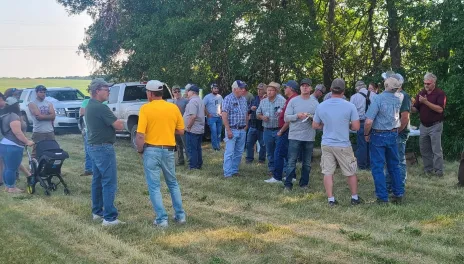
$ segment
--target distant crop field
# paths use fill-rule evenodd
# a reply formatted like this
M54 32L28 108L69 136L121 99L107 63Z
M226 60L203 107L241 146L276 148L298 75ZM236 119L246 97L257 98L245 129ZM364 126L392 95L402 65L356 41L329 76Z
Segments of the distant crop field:
M0 92L4 93L3 92L9 88L31 88L41 84L47 87L72 87L78 89L85 94L88 94L86 90L91 80L84 80L62 79L30 79L0 78Z

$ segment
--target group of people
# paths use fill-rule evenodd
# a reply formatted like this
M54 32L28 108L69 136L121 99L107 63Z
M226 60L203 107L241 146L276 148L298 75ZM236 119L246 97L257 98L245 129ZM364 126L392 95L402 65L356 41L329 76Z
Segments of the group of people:
M301 174L298 184L300 188L307 189L309 185L309 178L316 131L322 129L321 158L321 165L329 206L337 204L333 194L333 175L338 164L342 173L346 178L352 194L351 203L358 204L362 202L357 193L357 170L371 170L374 179L376 196L379 203L402 203L407 175L405 150L410 130L410 113L418 112L421 123L420 128L420 149L426 174L443 177L443 153L441 144L446 96L444 92L436 86L436 76L428 72L424 77L424 89L413 99L402 89L404 78L399 73L387 72L382 75L384 79L384 92L378 94L378 85L371 83L367 86L363 81L357 81L355 87L356 93L352 95L348 101L345 95L345 82L341 79L335 79L330 88L330 92L326 94L324 85L318 84L313 88L311 79L305 78L298 83L294 79L283 84L284 96L281 95L281 84L274 82L268 84L260 83L257 87L257 95L248 100L248 88L245 82L237 80L232 84L232 92L223 99L216 84L211 85L212 93L205 96L202 104L200 98L192 99L189 91L187 99L182 97L178 85L173 90L174 100L183 114L187 129L193 125L197 125L199 129L196 134L202 136L205 116L212 132L211 139L213 150L220 150L221 126L225 127L223 173L225 178L240 176L239 167L243 152L246 151L245 163L253 163L256 145L259 163L265 163L267 158L267 170L270 177L265 183L276 183L283 182L285 191L291 191L296 180L295 173L298 159L302 162ZM198 138L186 137L177 141L177 147L186 146L187 152L194 160L188 164L190 169L201 169L201 147ZM354 154L349 137L350 132L356 134L356 151ZM195 111L183 111L182 106L189 107ZM195 96L198 87L192 85Z
M5 185L5 191L9 193L21 193L25 191L17 187L16 184L19 179L18 170L22 171L26 176L26 178L29 183L34 180L33 176L27 167L23 166L21 163L25 146L32 146L32 152L31 156L35 159L35 144L43 140L54 140L55 136L53 123L55 118L55 112L52 104L45 99L46 95L46 87L42 85L38 85L35 89L36 93L36 99L28 104L28 109L32 118L33 126L32 141L25 136L27 125L20 110L19 101L20 90L13 88L6 91L4 95L0 93L0 125L2 137L0 144L0 171L2 171L2 178L0 181L0 185Z

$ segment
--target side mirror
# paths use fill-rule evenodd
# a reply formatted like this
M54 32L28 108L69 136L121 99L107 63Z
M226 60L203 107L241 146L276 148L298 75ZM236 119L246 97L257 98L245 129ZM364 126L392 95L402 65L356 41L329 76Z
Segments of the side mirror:
M85 96L85 99L90 99L90 96Z

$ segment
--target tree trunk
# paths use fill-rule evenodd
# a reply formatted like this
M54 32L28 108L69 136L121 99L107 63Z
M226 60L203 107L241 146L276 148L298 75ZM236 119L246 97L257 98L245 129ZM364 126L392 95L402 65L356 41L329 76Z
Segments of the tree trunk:
M388 34L390 42L391 67L393 71L398 71L401 67L401 58L400 35L400 31L398 27L398 16L397 11L394 0L386 0L386 3L388 15Z
M371 61L374 73L375 72L376 72L378 66L374 64L376 63L377 59L376 53L377 55L376 41L374 28L373 21L374 11L376 4L377 0L370 0L370 6L368 12L368 32L371 51Z
M328 20L327 27L327 32L325 44L323 48L322 55L324 85L329 88L334 76L334 72L335 50L335 44L333 28L335 19L335 12L336 0L329 0Z

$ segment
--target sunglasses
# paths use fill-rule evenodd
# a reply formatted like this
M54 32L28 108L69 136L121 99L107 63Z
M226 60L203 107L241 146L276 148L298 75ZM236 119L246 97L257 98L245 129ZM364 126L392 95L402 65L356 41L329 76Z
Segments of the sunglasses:
M181 91L173 91L173 93L179 93Z
M429 82L431 83L428 83L424 82L424 85L430 85L434 83Z

